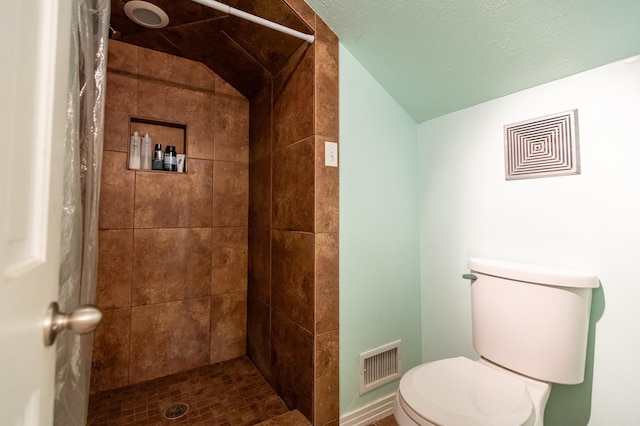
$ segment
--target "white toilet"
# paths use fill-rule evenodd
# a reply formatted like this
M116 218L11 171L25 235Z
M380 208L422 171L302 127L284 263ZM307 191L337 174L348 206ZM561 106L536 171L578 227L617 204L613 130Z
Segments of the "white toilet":
M402 377L394 402L394 415L399 426L429 425L452 426L520 426L525 425L542 426L545 408L551 389L551 383L578 384L584 380L585 363L592 290L599 286L598 276L554 268L488 259L473 258L467 263L472 274L464 276L471 279L471 299L473 346L482 357L475 361L461 356L423 364L410 370Z

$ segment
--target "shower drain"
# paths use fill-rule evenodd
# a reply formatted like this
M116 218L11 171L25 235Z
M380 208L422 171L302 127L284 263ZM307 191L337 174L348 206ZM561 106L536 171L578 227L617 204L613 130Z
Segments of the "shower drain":
M183 416L188 412L189 408L188 404L182 403L176 403L167 408L164 412L165 418L170 419L177 419Z

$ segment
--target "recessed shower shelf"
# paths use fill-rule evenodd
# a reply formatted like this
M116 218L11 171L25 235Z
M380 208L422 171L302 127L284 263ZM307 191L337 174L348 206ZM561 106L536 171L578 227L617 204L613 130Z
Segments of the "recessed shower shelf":
M129 135L133 135L136 131L141 137L148 133L151 139L151 148L153 152L154 144L161 144L163 153L167 146L175 146L176 154L185 154L184 174L187 172L188 151L187 144L187 124L183 123L177 123L159 119L143 117L131 116L129 120ZM183 174L172 171L141 169L132 169L128 167L129 170L134 170L137 172L147 172L177 174ZM128 156L131 156L131 148L128 142ZM126 164L129 165L129 160Z

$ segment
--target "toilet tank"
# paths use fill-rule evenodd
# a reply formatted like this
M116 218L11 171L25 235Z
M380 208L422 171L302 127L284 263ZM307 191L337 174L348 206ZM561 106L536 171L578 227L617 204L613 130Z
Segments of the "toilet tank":
M595 275L548 267L489 259L471 258L468 263L469 269L478 278L472 282L471 293L473 346L481 356L495 363L524 375L543 381L566 384L578 384L584 380L584 375L592 290L599 286L599 279Z

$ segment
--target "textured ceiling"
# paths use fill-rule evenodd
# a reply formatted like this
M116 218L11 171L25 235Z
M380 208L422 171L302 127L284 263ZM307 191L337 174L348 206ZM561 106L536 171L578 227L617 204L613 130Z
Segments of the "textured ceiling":
M169 25L162 29L148 29L133 22L124 14L124 5L128 0L111 0L111 15L110 24L118 33L116 38L120 41L201 62L206 65L248 98L252 97L274 75L281 69L291 55L306 42L286 35L245 20L219 12L188 0L146 0L164 10L169 17ZM283 0L225 0L221 2L236 8L289 27L305 33L313 32ZM146 64L151 67L158 64Z
M339 37L341 42L415 120L421 122L460 109L618 60L640 54L640 0L318 0L306 0Z

